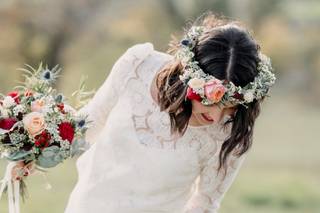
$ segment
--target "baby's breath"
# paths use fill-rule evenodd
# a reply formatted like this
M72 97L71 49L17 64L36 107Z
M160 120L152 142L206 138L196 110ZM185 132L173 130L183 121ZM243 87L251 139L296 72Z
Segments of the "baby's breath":
M14 116L18 116L20 112L21 113L25 113L26 111L26 110L25 106L24 106L20 104L16 106L13 108L13 114Z
M12 133L9 136L12 144L16 144L18 146L19 143L22 143L23 146L23 142L27 139L27 136L24 134L20 134L20 133L16 131Z

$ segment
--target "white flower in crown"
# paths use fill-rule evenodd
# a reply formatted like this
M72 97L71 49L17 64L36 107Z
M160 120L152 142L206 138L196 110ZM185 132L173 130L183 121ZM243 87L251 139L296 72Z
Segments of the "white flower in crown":
M203 87L205 83L206 82L202 79L196 78L192 78L192 79L188 81L188 85L193 89L198 89Z
M243 97L246 102L248 102L248 103L253 101L254 99L254 91L253 90L250 90L246 91Z
M5 108L9 108L15 105L16 105L16 103L14 99L15 98L13 98L10 96L6 96L3 101L3 107Z

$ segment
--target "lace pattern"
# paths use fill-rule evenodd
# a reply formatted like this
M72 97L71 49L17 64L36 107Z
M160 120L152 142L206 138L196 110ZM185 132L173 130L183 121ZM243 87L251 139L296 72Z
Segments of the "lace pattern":
M190 199L185 207L184 213L217 213L217 210L220 208L221 202L225 194L228 190L233 182L246 156L246 153L239 158L232 154L227 163L227 172L225 176L223 171L217 175L218 158L213 157L208 161L206 166L204 166L197 183L198 188L196 193Z

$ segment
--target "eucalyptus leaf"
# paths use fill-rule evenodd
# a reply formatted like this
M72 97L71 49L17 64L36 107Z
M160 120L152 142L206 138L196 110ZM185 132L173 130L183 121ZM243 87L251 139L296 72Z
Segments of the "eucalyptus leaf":
M28 156L32 155L32 150L28 151L21 150L11 153L6 154L5 156L8 160L13 161L23 160L27 158L28 158Z
M45 148L39 156L36 162L37 165L44 168L49 168L54 167L63 161L64 158L60 152L60 148L57 146L51 146L46 148Z
M89 146L87 142L83 139L78 139L74 141L71 146L71 157L74 157L75 155L79 155L81 154L89 148Z

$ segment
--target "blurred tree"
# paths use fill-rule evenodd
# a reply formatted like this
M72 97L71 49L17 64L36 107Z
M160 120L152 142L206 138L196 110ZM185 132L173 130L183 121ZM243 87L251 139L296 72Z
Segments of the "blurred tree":
M91 0L65 1L61 0L51 1L28 1L18 0L16 3L2 9L1 14L2 20L11 26L17 26L20 32L20 36L17 42L19 51L23 61L33 66L37 66L41 60L42 61L52 67L57 64L62 64L61 56L65 48L77 38L80 33L84 30L94 21L102 6L108 3L110 1L100 0Z
M282 1L276 0L267 0L269 1L261 0L249 0L248 4L247 13L251 14L250 15L251 24L252 26L256 26L263 25L264 19L267 17L279 14L280 9L282 4ZM238 1L241 2L243 1Z
M197 17L204 12L209 10L219 14L229 15L228 1L222 0L204 0L200 1L194 0L187 0L183 1L175 0L163 0L162 3L165 9L170 16L170 18L176 26L181 26L185 24L185 22L191 20L191 16L193 18Z

